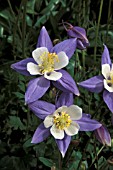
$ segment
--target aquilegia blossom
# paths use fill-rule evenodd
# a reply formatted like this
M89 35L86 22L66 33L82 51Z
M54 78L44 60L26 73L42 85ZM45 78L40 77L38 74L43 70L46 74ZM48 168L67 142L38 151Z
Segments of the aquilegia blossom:
M101 63L102 71L102 75L95 76L85 81L79 83L80 86L85 88L92 92L94 92L98 93L102 91L104 89L103 93L103 97L104 101L112 113L113 113L113 64L111 62L110 55L109 57L109 52L106 46L104 44L104 51L102 55Z
M82 113L82 109L78 106L77 105L73 105L73 94L71 93L65 93L63 92L57 101L55 105L52 104L44 101L38 100L28 105L30 109L34 112L36 116L43 120L43 121L36 130L34 134L32 139L32 143L39 143L43 141L45 139L51 134L55 139L59 149L63 157L64 157L65 154L67 150L71 140L71 136L75 135L79 132L77 131L92 131L102 126L101 125L101 124L95 120L92 120L88 114L86 114Z
M85 48L89 46L89 42L87 38L85 29L77 26L73 26L69 23L65 22L63 22L64 28L66 29L67 33L70 38L77 38L77 48L81 50L85 49L87 49ZM67 24L68 28L66 26Z
M72 56L73 55L76 48L76 38L72 39L65 40L62 42L58 44L53 47L53 45L48 34L47 30L43 27L42 27L38 40L37 47L32 53L33 58L28 58L16 63L11 65L12 68L18 72L24 75L30 76L31 75L40 75L40 77L33 79L29 82L27 90L25 94L25 102L28 103L32 102L42 97L48 89L50 86L50 80L52 80L53 84L58 88L63 91L71 92L75 94L75 95L79 95L79 92L74 80L72 78L65 70L62 70L62 68L69 64L69 60Z
M95 135L99 142L103 144L104 145L111 146L111 139L110 134L106 127L102 125L100 128L96 129L94 133L95 133Z

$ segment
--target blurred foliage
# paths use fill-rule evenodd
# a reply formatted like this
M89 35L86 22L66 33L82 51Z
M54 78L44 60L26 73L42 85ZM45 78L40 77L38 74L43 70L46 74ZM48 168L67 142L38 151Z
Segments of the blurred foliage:
M86 29L88 38L91 46L86 50L83 51L77 50L66 69L72 76L75 80L77 82L84 80L100 73L100 60L103 49L103 42L107 45L110 51L111 59L113 55L113 18L112 14L113 2L112 0L104 0L103 3L102 11L100 11L100 4L102 0L95 1L91 0L35 0L23 0L19 1L7 0L8 1L0 0L0 68L0 77L1 75L0 86L1 91L0 96L0 118L1 122L0 133L0 170L45 170L56 167L58 168L59 164L58 160L59 154L56 144L53 138L51 137L39 144L35 145L31 144L31 139L35 130L40 122L36 116L31 112L28 109L24 102L24 95L27 83L28 83L29 77L25 77L17 73L10 68L10 65L15 62L25 58L30 57L32 52L36 45L39 32L42 26L45 25L53 41L57 39L59 42L67 37L66 32L63 27L62 20L69 22L73 25L84 27ZM102 148L102 145L97 141L91 133L83 133L81 132L73 138L73 140L64 159L60 158L62 162L63 170L72 170L77 169L78 165L80 170L92 169L107 170L113 170L113 141L112 143L112 147L106 147ZM113 137L113 126L111 123L111 114L107 107L102 100L102 94L93 94L81 88L80 87L81 96L75 98L75 103L81 107L85 113L89 113L103 124L106 124L110 132L112 139ZM53 88L42 98L51 102L54 102L57 93L57 89ZM94 63L94 48L96 51L96 59ZM100 12L101 14L100 23L98 20ZM79 139L79 143L76 147L76 143ZM89 141L89 144L86 148L87 142L85 141Z

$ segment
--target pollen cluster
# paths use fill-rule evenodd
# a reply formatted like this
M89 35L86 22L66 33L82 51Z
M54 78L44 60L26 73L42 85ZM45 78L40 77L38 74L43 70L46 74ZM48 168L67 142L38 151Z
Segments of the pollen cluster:
M41 63L40 65L39 63L40 71L43 75L46 71L48 73L54 71L54 68L55 62L59 62L58 55L55 53L44 52L40 57Z
M53 121L57 128L61 130L62 130L67 127L69 127L72 121L70 118L70 117L67 113L63 112L59 112L61 113L58 113L58 115L54 116L54 120Z
M113 69L110 73L109 80L108 78L107 83L113 85Z

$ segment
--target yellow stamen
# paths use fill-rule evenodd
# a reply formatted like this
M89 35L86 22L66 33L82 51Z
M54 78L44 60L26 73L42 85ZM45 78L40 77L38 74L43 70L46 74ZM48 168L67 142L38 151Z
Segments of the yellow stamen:
M70 118L70 117L67 113L63 112L59 113L57 113L59 114L53 117L54 119L54 121L53 121L57 128L61 130L62 130L66 127L69 127L72 121Z
M39 64L40 71L43 75L46 71L48 73L54 71L54 68L55 62L59 62L58 55L55 53L44 52L40 57L40 58L42 62L43 63Z

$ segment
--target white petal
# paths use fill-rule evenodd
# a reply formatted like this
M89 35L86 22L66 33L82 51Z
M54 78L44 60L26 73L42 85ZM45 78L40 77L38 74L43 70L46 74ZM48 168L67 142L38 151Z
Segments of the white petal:
M50 115L46 117L44 121L45 122L43 122L45 127L48 128L53 125L53 115Z
M82 116L82 110L79 106L75 105L70 105L72 106L68 107L67 111L67 115L68 113L72 121L73 120L79 120Z
M108 64L103 64L102 67L102 73L106 80L107 78L108 80L108 78L110 74L110 65Z
M56 69L54 70L58 70L68 65L69 61L69 59L65 53L65 52L62 51L57 54L58 56L59 62L55 62L54 68Z
M62 77L62 73L54 71L49 73L46 72L44 73L44 77L49 80L57 81L58 80Z
M66 106L61 106L63 107L59 107L53 114L54 116L57 115L62 112L67 112L67 108L69 107Z
M32 52L32 55L34 59L38 64L42 64L42 59L41 61L40 56L41 56L45 53L43 52L48 52L48 49L45 47L41 47L36 49Z
M53 125L50 130L51 134L53 135L55 139L63 139L64 137L64 130L57 129L55 125Z
M112 66L111 70L113 70L113 63Z
M39 66L31 62L30 61L27 65L27 72L28 70L30 74L33 75L39 75L37 74L42 75L40 72Z
M72 122L69 127L64 129L66 134L70 136L76 135L78 132L80 127L79 126L76 122Z
M113 92L113 84L110 88L110 85L109 87L106 80L104 78L104 88L108 90L109 92Z

